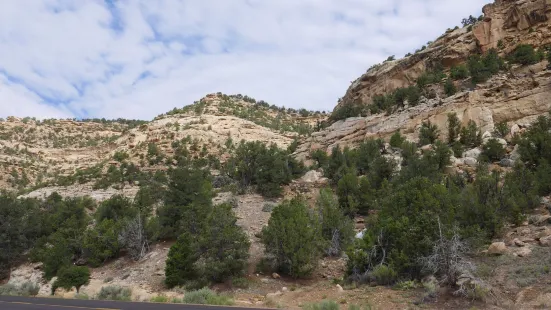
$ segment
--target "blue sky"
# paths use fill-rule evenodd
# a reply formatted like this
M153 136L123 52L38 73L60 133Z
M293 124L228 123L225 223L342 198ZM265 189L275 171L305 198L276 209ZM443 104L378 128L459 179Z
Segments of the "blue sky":
M460 23L461 19L471 14L479 16L485 0L192 0L18 0L0 2L0 116L73 117L139 118L150 119L173 108L190 104L207 94L219 91L230 94L242 93L281 106L319 110L332 110L338 99L343 96L350 83L372 65L392 55L401 56L416 49Z

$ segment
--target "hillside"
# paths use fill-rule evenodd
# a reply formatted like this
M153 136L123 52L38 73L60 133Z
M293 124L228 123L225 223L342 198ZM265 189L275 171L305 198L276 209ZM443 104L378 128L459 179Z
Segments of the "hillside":
M187 106L175 108L149 121L127 120L44 120L9 118L0 123L0 220L0 241L8 251L0 251L0 294L55 295L70 298L108 298L179 303L196 294L205 294L204 286L227 295L213 295L208 303L233 303L244 306L296 309L346 309L494 309L547 309L551 307L551 147L551 12L549 0L498 0L482 8L483 16L464 18L462 27L447 30L442 36L401 59L391 58L372 67L352 83L331 114L279 107L242 95L211 94ZM90 273L81 284L70 272Z
M319 112L298 111L270 106L264 102L258 102L247 96L229 96L218 93L209 95L197 102L181 109L175 109L150 121L100 120L49 120L21 119L10 117L0 123L0 154L2 162L0 188L28 192L34 190L28 197L41 197L54 191L75 195L90 194L94 197L107 197L113 194L112 190L105 193L91 191L94 184L107 174L110 166L119 167L122 159L144 172L165 170L173 164L170 160L183 148L194 157L209 157L224 162L229 156L228 147L241 141L259 141L266 144L274 143L281 148L286 148L296 139L309 135L317 124L325 119L325 115ZM120 184L97 184L96 187L124 187ZM135 193L137 189L130 189L129 194Z

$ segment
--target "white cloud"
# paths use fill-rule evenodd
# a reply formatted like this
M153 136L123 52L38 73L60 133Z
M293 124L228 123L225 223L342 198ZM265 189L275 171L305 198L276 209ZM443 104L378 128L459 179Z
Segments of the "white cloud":
M151 118L176 106L187 105L211 92L242 93L279 105L330 111L352 81L374 63L384 60L390 53L400 56L432 40L470 14L477 15L486 0L393 0L386 1L372 0L233 0L229 1L207 0L198 1L192 0L111 0L112 6L101 0L0 1L0 116L10 115L100 117Z

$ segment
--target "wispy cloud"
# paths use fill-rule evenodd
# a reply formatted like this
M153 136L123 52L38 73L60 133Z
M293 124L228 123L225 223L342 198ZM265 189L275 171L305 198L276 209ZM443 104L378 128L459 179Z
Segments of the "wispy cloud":
M0 116L10 115L48 117L117 117L149 119L172 108L187 105L210 92L241 93L279 105L330 111L352 81L373 64L381 61L391 54L400 56L435 38L470 14L478 15L485 0L301 0L227 0L161 0L153 1L141 0L20 0L0 2Z

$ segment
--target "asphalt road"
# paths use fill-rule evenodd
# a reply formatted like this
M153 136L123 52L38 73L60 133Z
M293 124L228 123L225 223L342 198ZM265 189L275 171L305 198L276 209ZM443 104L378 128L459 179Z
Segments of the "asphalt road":
M64 309L69 310L73 309L90 310L151 310L155 309L166 310L203 310L207 309L214 310L256 310L252 308L245 308L222 306L191 305L181 304L166 304L156 303L134 302L106 301L47 298L22 297L10 296L0 296L0 310L45 310Z

